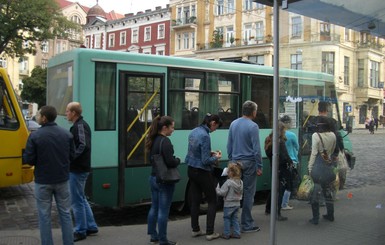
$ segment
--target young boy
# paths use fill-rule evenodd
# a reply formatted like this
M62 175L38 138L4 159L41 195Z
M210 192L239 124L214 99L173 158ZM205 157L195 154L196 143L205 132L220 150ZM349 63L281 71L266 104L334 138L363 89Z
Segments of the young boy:
M225 239L235 238L240 239L240 227L238 217L240 206L240 200L242 199L243 189L243 183L241 179L241 165L238 163L229 163L227 170L228 178L227 180L221 187L217 186L216 191L218 195L224 197L224 207L223 211L224 219L224 231L221 237ZM233 227L233 232L231 235L231 227Z

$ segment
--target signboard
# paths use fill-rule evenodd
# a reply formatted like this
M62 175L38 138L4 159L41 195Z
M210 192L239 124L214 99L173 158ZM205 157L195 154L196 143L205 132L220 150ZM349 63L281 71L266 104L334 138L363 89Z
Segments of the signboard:
M347 105L345 108L345 112L352 112L352 106L351 105Z

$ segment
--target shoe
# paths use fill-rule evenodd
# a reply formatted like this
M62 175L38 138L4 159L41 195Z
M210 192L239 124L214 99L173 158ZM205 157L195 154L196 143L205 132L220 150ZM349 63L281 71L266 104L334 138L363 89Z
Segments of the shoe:
M270 215L270 211L269 210L265 210L265 215Z
M86 234L82 234L77 232L74 232L73 237L74 235L74 242L75 242L86 239L87 237L87 235Z
M214 233L207 235L206 236L206 240L210 241L216 239L220 237L220 234L219 233L215 233L214 231Z
M150 244L159 244L159 239L152 239L151 237L150 242Z
M230 237L234 239L239 239L242 237L239 235L232 234Z
M280 215L277 217L277 221L284 221L288 220L288 218Z
M170 241L170 239L167 243L161 244L159 245L178 245L178 243L173 241Z
M205 233L204 233L200 230L198 231L192 231L192 237L197 237L205 235Z
M231 236L229 235L222 234L221 237L222 238L226 240L229 240Z
M294 208L291 206L287 205L286 207L282 207L281 210L291 210Z
M327 215L323 215L323 218L329 221L333 222L334 221L334 217L332 216Z
M316 225L318 225L318 220L314 219L310 219L309 222L310 223Z
M98 233L98 232L97 228L96 230L87 230L86 233L87 236L92 235Z
M260 231L260 229L257 225L256 227L251 228L253 229L245 230L240 231L243 233L247 233L256 232Z

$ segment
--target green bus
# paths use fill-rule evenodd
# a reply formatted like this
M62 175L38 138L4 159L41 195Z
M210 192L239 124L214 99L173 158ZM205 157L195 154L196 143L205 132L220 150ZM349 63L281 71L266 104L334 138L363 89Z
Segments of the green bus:
M187 166L183 161L187 152L187 139L191 129L199 125L207 113L218 114L225 124L219 129L211 134L212 149L223 151L222 168L227 164L226 145L229 125L235 119L241 116L241 107L244 101L251 100L258 104L258 113L255 122L260 126L260 137L264 168L264 174L257 179L257 191L271 189L271 174L270 165L263 150L264 139L272 131L273 117L273 68L258 65L151 55L112 51L84 49L76 49L55 56L48 62L47 95L47 104L55 107L58 112L57 123L69 129L70 125L65 118L65 109L68 102L77 101L82 104L84 118L89 122L92 132L92 171L87 186L87 192L91 201L104 206L117 207L150 203L150 190L148 179L151 167L145 147L146 136L152 120L156 115L169 115L175 119L175 131L171 137L175 153L182 161L180 168L182 179L176 186L174 202L184 201L189 187L187 172ZM331 105L328 113L340 123L340 118L334 83L334 77L328 74L298 70L281 69L279 87L280 94L279 111L280 115L289 115L292 119L292 129L298 136L301 148L299 169L302 173L306 173L309 148L306 124L310 117L318 114L317 107L318 101L329 101ZM348 137L344 137L346 148L352 149Z

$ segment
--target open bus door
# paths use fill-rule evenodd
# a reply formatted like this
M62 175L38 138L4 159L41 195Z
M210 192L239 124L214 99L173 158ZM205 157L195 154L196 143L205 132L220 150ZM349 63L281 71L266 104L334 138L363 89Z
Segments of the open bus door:
M22 165L22 152L25 147L28 136L28 129L22 113L21 107L18 102L10 80L5 69L0 68L0 187L16 185L31 182L33 179L33 167L27 165L25 166Z

